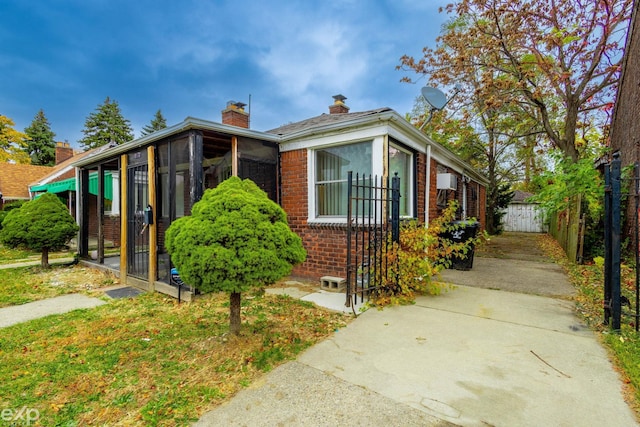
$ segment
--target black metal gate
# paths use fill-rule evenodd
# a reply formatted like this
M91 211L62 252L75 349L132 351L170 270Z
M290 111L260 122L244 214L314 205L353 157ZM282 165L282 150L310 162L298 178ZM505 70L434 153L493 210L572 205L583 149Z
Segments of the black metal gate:
M149 270L149 230L144 221L144 210L149 203L148 186L148 168L146 163L129 167L127 171L127 194L128 198L127 213L127 274L141 279L148 280Z
M356 173L354 181L352 172L348 172L347 190L348 202L347 253L346 306L355 305L358 301L363 302L368 299L369 295L384 284L395 280L389 260L386 256L392 244L399 241L400 208L400 179L397 175L391 178L391 187L388 178L366 175L360 176Z
M621 171L621 160L618 152L615 152L611 162L605 165L605 198L604 202L605 214L604 234L605 246L604 279L604 324L610 324L612 329L619 330L621 326L621 315L632 317L635 330L639 331L640 311L640 288L639 284L640 262L640 249L639 245L640 227L639 221L640 201L640 168L637 161L634 166L634 175L630 180L632 184L628 186L629 190L627 194L623 194L623 179ZM632 241L636 269L635 289L621 289L621 257L622 247L621 232L623 204L622 198L627 198L627 203L634 203L634 216L629 219L634 224L632 228L634 235Z

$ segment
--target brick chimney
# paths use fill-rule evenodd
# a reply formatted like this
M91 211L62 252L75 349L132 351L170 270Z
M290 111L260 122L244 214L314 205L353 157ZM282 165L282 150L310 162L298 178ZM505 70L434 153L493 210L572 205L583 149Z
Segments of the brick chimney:
M73 149L69 146L71 145L67 142L56 142L55 159L55 164L57 165L72 157L73 157L74 153Z
M329 110L330 114L341 114L348 113L349 111L349 107L344 104L344 100L348 99L347 98L340 94L333 96L334 102L335 103L329 106Z
M223 124L235 126L249 129L249 115L244 109L245 104L241 102L229 101L226 107L222 112L222 122Z

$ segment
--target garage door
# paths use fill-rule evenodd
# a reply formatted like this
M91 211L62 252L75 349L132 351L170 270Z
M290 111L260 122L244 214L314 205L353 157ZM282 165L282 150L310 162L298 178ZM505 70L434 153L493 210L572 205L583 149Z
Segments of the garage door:
M508 206L507 210L502 222L504 231L515 232L532 232L536 233L545 232L546 230L543 223L542 214L538 212L536 204L519 204L513 203Z

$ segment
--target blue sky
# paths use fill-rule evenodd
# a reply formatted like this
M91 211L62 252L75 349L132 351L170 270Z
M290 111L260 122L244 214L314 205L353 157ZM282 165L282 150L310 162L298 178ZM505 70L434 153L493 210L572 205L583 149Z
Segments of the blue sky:
M224 1L185 0L177 1L153 0L1 0L0 7L3 24L0 28L0 113L14 120L16 129L21 131L30 124L39 109L43 109L59 142L66 140L77 148L86 119L108 96L118 102L124 116L131 121L136 137L159 108L171 126L189 116L220 122L221 111L229 100L248 103L251 95L251 129L266 130L327 112L333 95L343 94L352 112L390 106L402 115L410 111L422 84L412 85L398 82L406 73L394 69L403 53L418 56L424 46L433 46L447 15L437 11L447 0L372 0L310 1L264 0Z

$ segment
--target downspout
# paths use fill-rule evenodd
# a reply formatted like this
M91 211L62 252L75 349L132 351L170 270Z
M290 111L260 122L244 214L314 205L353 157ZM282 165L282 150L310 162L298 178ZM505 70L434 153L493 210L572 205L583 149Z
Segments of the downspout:
M466 177L463 173L462 179L463 183L462 206L462 219L465 220L467 219L467 186L468 186Z
M426 181L425 187L426 185L425 192L425 216L424 221L425 225L428 229L429 223L430 197L430 178L431 172L430 174L431 164L431 145L427 143L426 150L426 178L425 183Z

